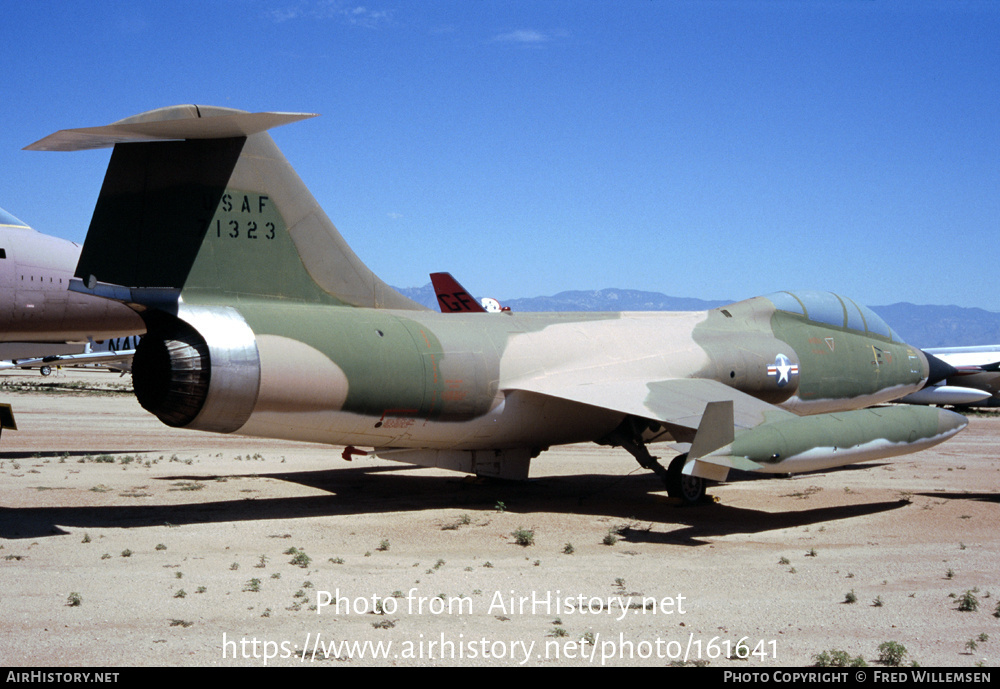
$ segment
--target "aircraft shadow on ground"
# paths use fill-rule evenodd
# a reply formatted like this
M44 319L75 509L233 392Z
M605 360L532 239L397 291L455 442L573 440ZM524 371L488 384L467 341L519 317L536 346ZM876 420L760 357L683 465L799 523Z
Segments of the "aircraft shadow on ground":
M67 529L92 528L133 528L154 526L312 518L348 515L411 512L446 509L495 510L500 502L509 513L555 512L578 517L610 517L620 521L623 542L703 545L708 537L739 533L756 533L869 515L900 508L908 503L899 501L772 512L709 503L687 506L665 496L658 477L643 474L615 477L602 474L583 474L542 478L523 482L418 475L411 470L392 467L366 467L334 470L213 476L179 474L155 479L167 482L189 481L211 483L218 480L259 479L288 481L324 491L326 495L271 498L267 497L164 505L0 508L0 537L9 539L32 538L68 534ZM652 530L653 525L678 524L676 530Z
M134 453L140 453L144 454L157 452L156 449L120 449L93 449L85 451L7 451L0 453L0 458L7 460L50 459L56 459L63 460L67 463L75 463L82 458L106 455L117 457Z
M936 499L965 500L1000 503L1000 494L994 493L947 492L918 493L924 497Z

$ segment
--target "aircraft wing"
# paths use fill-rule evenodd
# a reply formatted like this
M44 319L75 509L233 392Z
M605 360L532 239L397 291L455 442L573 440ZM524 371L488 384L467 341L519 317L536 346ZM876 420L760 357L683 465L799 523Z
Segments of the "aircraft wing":
M10 369L17 368L26 369L59 366L76 366L95 365L105 367L112 370L126 372L131 371L132 358L135 350L126 350L115 352L97 352L63 355L56 355L30 359L20 359L15 362L8 361L0 363L0 369Z
M899 455L931 447L954 435L968 424L964 417L942 409L902 405L799 416L710 379L672 379L656 381L613 381L589 384L571 382L564 376L538 378L516 388L659 422L677 443L692 443L684 458L682 474L711 480L724 481L730 469L784 473L825 469L851 463ZM613 444L622 444L620 438L610 438ZM655 429L648 429L655 435L647 440L656 442Z
M797 422L801 417L711 379L669 379L656 381L620 380L589 384L568 380L561 376L552 376L536 380L521 389L657 422L670 434L668 439L658 428L650 429L651 435L645 441L673 440L675 449L682 452L688 449L677 444L691 444L682 473L714 480L724 480L732 468L755 471L763 468L761 464L722 448L732 448L738 431L752 433L768 425L784 421Z
M766 422L798 417L794 414L711 379L670 379L657 381L619 380L596 383L586 383L579 380L564 380L562 376L548 376L516 387L519 389L656 421L674 428L678 440L686 443L685 437L698 429L707 407L711 402L733 402L733 424L735 428L752 428Z

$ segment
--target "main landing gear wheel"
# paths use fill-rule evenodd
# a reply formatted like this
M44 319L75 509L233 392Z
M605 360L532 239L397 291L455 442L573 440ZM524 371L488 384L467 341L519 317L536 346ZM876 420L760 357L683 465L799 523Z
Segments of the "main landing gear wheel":
M667 475L664 479L669 497L679 498L688 504L694 504L702 501L706 493L706 485L705 480L701 478L683 474L682 470L687 459L687 453L676 456L671 462L667 470Z
M688 457L687 453L676 456L667 468L660 464L650 453L643 439L643 432L650 429L649 422L633 417L626 417L617 429L597 442L601 444L621 446L633 456L643 468L653 471L663 481L669 496L681 499L685 504L694 504L702 501L706 494L706 483L704 479L683 474L682 470Z

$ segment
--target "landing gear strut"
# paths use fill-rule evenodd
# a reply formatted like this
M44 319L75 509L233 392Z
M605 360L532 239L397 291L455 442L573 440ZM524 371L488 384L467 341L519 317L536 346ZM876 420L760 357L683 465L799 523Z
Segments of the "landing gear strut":
M620 446L633 455L641 466L654 472L661 478L670 497L679 498L687 504L695 504L704 499L706 492L705 479L683 474L682 470L688 457L687 453L676 456L670 463L668 468L664 468L649 452L646 445L641 438L642 429L636 427L635 420L626 419L620 427L602 442Z

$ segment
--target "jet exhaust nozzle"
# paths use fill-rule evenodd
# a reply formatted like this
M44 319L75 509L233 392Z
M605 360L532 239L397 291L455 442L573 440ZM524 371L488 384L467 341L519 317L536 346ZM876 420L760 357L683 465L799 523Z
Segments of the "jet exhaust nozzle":
M260 385L260 362L254 333L235 310L224 307L184 307L177 317L157 311L146 312L148 331L137 348L133 361L133 386L139 403L167 425L219 432L233 432L242 427L249 418L256 404Z

